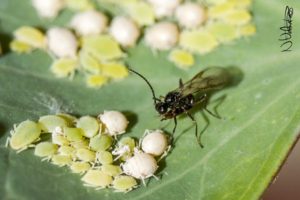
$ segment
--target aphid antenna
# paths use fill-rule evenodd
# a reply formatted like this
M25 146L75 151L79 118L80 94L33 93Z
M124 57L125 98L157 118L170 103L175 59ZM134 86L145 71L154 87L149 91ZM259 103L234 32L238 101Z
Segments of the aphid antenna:
M134 73L139 76L146 82L149 87L151 91L153 96L154 103L156 106L157 101L161 101L160 99L156 98L156 96L153 88L149 81L142 75L134 70L128 67L128 70Z

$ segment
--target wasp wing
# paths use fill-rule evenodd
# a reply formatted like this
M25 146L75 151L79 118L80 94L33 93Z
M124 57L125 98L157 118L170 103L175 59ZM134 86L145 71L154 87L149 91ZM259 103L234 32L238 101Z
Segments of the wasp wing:
M191 94L200 93L204 93L208 92L212 90L220 89L229 83L230 79L229 73L226 69L219 67L211 67L213 68L208 68L202 71L201 71L197 74L190 80L183 84L182 86L175 90L175 92L179 92L180 93L184 96Z

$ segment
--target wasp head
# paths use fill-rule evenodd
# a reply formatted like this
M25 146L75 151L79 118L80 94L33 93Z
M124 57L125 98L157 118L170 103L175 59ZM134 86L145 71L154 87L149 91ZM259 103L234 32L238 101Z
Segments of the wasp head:
M166 113L168 110L168 104L167 104L164 102L157 102L155 106L155 108L158 113L162 115Z

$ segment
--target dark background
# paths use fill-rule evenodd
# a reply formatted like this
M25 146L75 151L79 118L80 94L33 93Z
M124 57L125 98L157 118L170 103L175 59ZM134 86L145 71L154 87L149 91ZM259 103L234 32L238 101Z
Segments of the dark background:
M298 142L293 149L284 165L282 167L278 175L277 176L270 185L270 186L265 192L262 197L262 200L299 200L300 198L300 143L298 139Z

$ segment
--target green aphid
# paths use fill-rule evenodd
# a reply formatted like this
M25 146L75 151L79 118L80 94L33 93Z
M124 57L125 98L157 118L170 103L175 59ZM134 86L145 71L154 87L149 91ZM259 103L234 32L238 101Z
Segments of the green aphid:
M120 175L122 172L122 170L120 166L116 165L109 164L105 164L101 166L101 170L105 173L109 175L114 177L115 176Z
M179 45L183 48L190 51L201 54L209 53L210 52L215 48L217 47L219 43L218 42L214 36L209 32L204 30L184 30L180 35Z
M93 187L97 189L101 189L107 187L111 184L113 180L111 176L107 174L100 170L89 170L82 178L81 180L85 183L84 185L89 187Z
M31 53L29 52L33 51L34 48L31 46L21 41L17 40L12 40L14 41L11 41L9 45L11 50L12 51L18 53Z
M63 135L59 133L54 133L56 132L52 133L52 143L62 146L63 145L69 145L70 143L67 138Z
M46 132L54 132L54 130L58 127L67 127L68 125L67 121L63 118L56 115L47 115L39 118L39 123L41 126L43 131Z
M64 127L64 134L66 137L68 141L73 142L78 142L83 140L84 139L83 137L84 131L80 128L74 128Z
M129 137L124 137L118 142L118 146L112 151L112 154L118 156L113 160L116 160L120 158L124 161L131 157L133 153L134 149L136 145L135 140L133 138Z
M107 150L110 146L111 148L111 146L113 142L113 138L110 136L106 134L99 134L95 136L90 139L89 146L92 150L97 151L102 151Z
M118 59L124 57L124 54L121 49L119 45L111 36L107 35L96 35L94 36L89 36L83 37L82 42L82 50L87 52L89 53L100 61L105 61L114 59Z
M89 116L82 116L77 122L76 126L79 128L83 129L83 135L86 137L90 138L94 136L98 133L100 126L99 128L99 123L96 118Z
M89 140L85 139L83 139L83 140L75 142L71 142L71 146L75 148L75 149L88 148L89 148Z
M119 62L110 62L106 63L103 63L102 66L102 74L108 77L115 79L122 79L128 76L129 74L128 68L123 64Z
M38 141L41 134L41 127L36 123L32 121L28 120L21 122L20 124L11 131L11 136L12 137L8 138L6 145L8 145L9 144L11 148L20 152L26 149L31 146L34 142Z
M113 157L111 153L107 151L98 151L96 154L96 162L101 164L103 165L107 164L111 164L113 161Z
M112 183L112 189L113 187L116 191L117 192L128 192L137 187L137 182L133 177L125 175L122 175L115 177Z
M229 42L237 38L238 36L237 32L236 34L236 29L238 29L234 26L226 23L219 22L215 22L217 23L213 23L208 26L208 30L219 42L224 43Z
M71 77L71 79L74 75L78 65L78 63L76 59L66 58L60 58L56 60L52 63L52 64L50 68L51 72L57 77L60 78Z
M91 168L91 165L88 163L87 162L75 161L76 162L72 162L70 166L70 168L73 173L77 173L81 174L85 172Z
M66 145L63 145L59 147L58 151L60 155L62 155L69 156L73 158L75 157L76 149L74 147Z
M65 0L64 2L66 5L66 7L71 9L72 10L77 11L81 11L95 9L95 7L92 2L91 0Z
M14 36L15 36L17 40L21 41L33 47L40 48L44 48L46 45L46 39L44 34L39 30L33 27L27 26L23 26L14 31Z
M101 64L98 59L96 59L93 55L86 51L82 50L81 50L79 54L80 62L82 69L87 72L93 74L100 74L101 70L102 69Z
M119 142L119 144L124 146L125 145L129 146L131 152L133 152L134 148L136 147L136 143L134 139L130 137L123 137Z
M94 75L88 75L86 78L86 83L88 87L93 88L99 88L108 83L109 79L108 77L101 74L96 74Z
M230 2L234 3L236 8L247 8L251 5L252 1L253 0L227 0Z
M256 28L254 24L247 24L242 26L241 26L237 29L237 33L240 37L243 36L250 36L255 34L256 32Z
M131 3L125 6L125 9L132 19L137 22L137 24L141 25L142 26L146 25L148 26L154 23L155 21L155 14L152 6L149 4L145 2L139 1L140 2L132 3Z
M235 10L231 12L223 18L222 18L226 23L234 25L244 25L248 23L251 19L251 15L249 11L245 10Z
M58 148L58 146L57 145L52 143L53 142L42 142L38 144L35 147L34 155L41 157L46 157L43 159L47 160L51 159L52 156L57 152Z
M208 17L211 18L217 18L221 19L229 13L235 10L235 3L231 2L226 2L225 0L225 2L218 4L214 6L210 6L208 9Z
M72 162L72 158L69 156L57 154L55 155L53 155L51 159L52 163L61 167L66 165L70 165Z
M59 114L55 114L58 116L64 119L65 119L69 126L74 126L76 122L77 118L76 117L66 113L57 113Z
M79 160L86 162L94 162L96 159L96 154L95 152L88 149L82 148L81 149L77 149L76 152L76 158Z
M168 59L172 62L177 66L183 69L187 69L193 66L194 64L195 63L193 54L188 51L180 49L173 49L170 53Z

